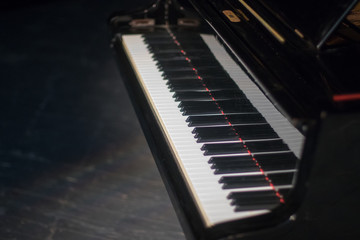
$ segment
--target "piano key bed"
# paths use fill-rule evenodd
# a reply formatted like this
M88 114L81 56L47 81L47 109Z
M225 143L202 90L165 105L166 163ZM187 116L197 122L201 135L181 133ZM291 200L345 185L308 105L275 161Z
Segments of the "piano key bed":
M166 32L122 35L123 46L140 83L142 89L163 132L167 139L178 166L205 225L209 226L228 221L246 218L266 213L275 207L285 202L287 193L292 188L297 164L303 141L303 137L273 105L239 66L233 60L213 36L194 33L180 33L169 30Z

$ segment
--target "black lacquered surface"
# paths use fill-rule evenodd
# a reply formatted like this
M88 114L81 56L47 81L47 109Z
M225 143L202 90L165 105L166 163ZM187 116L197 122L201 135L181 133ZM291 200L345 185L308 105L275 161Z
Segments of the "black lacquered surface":
M144 1L125 2L121 1L39 1L1 1L0 6L0 26L1 30L0 47L0 99L0 239L61 240L160 239L184 239L183 234L173 210L119 75L110 43L107 18L115 10L127 9L140 6Z
M338 0L323 0L313 1L307 0L291 1L293 2L279 0L273 1L268 1L259 0L264 5L285 23L301 31L305 35L306 35L312 40L314 45L321 43L326 39L322 39L329 36L329 32L333 30L332 28L340 22L344 16L344 12L349 11L356 1L352 0L336 1Z

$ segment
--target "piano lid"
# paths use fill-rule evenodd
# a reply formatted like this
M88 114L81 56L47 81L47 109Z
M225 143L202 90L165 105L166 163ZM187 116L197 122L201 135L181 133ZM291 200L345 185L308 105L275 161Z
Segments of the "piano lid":
M360 87L357 80L358 72L357 61L351 61L358 58L360 52L359 37L359 27L349 19L350 15L358 10L357 0L333 1L320 0L310 4L310 0L296 0L289 2L282 0L190 0L195 7L217 33L221 39L265 93L269 99L278 106L282 113L290 118L298 118L317 117L323 111L341 111L343 107L333 100L339 95L360 94Z
M319 0L315 1L311 0L294 0L290 1L284 0L257 0L261 4L282 22L292 29L295 29L300 32L315 46L319 49L326 41L357 2L357 0ZM252 1L247 1L251 6Z

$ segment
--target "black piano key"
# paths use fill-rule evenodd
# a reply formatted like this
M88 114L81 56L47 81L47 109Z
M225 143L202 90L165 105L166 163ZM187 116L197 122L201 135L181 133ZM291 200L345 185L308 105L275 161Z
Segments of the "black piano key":
M158 37L158 38L155 37L151 39L146 37L145 42L148 43L148 47L160 46L173 45L177 46L177 45L172 39L169 35L168 37L164 37L162 38Z
M201 148L202 151L204 151L204 155L216 155L227 154L244 153L248 153L248 151L246 147L244 147L243 143L216 143L212 144L204 144Z
M231 201L231 205L235 206L235 211L237 212L242 211L261 210L270 209L268 210L273 209L279 205L280 204L281 204L280 200L276 197L265 197L261 199L253 199L253 201L244 203L243 201L235 199Z
M199 66L199 65L195 67L185 58L181 58L172 60L170 59L163 62L165 63L159 63L158 62L157 67L161 72L164 71L170 72L172 71L176 71L181 68L189 70L198 71L204 71L214 69L218 69L218 66L210 64L203 64Z
M215 157L211 157L208 162L209 163L215 163L213 164L220 163L224 163L222 162L229 163L235 163L240 162L238 163L254 162L253 157L251 155L248 155L244 156L231 156Z
M179 105L180 111L184 113L182 114L186 116L195 115L214 114L221 114L221 110L218 106L215 101L205 101L201 102L193 101L188 101L184 102L181 102Z
M253 124L266 123L266 121L262 116L261 114L257 113L251 113L249 114L238 114L228 115L200 116L189 116L186 121L188 122L190 127L212 126L218 125L220 126L239 125L246 125Z
M289 151L289 149L287 145L280 139L278 140L261 141L251 142L247 142L246 145L251 152L254 153L268 152L285 151Z
M220 125L225 126L229 125L228 120L227 120L225 115L212 115L208 116L189 116L186 120L187 123L188 121L188 126L191 127L209 126Z
M196 81L200 80L198 75L194 74L191 74L193 75L181 76L182 75L177 76L173 76L170 78L169 78L165 76L164 79L167 81L165 82L170 84L169 85L173 82L176 81L180 81L189 80Z
M165 79L188 78L193 78L198 79L198 77L194 70L187 70L185 71L174 71L168 72L164 71L163 70L162 75Z
M178 47L174 44L170 44L164 45L166 44L163 44L159 45L151 45L151 47L148 47L149 52L155 55L155 56L159 54L178 54L179 52L179 51Z
M279 138L278 136L268 124L263 124L259 125L255 125L235 126L224 126L202 127L196 127L192 132L196 134L195 136L198 140L198 142L222 141L228 141L235 140L239 139L248 141L251 140L270 139L274 139Z
M147 34L144 38L145 41L149 46L163 44L168 44L173 43L172 38L170 35L162 34L155 35Z
M276 186L291 185L293 180L294 173L275 173L271 174L267 174L266 176L262 174L260 175L237 176L225 176L220 179L219 182L223 184L222 188L224 189L228 189L245 188L254 187L269 186L271 182L274 186Z
M160 54L175 53L179 53L185 56L190 56L195 59L197 55L198 57L199 55L199 60L201 56L208 56L209 52L205 49L200 48L196 49L197 48L191 48L185 49L180 47L174 43L170 43L169 45L165 45L165 52L162 48L164 45L160 44L156 45L156 44L150 46L149 48L154 55ZM166 49L170 49L175 51L166 51Z
M176 101L214 101L229 100L236 99L245 98L244 94L240 91L232 90L221 90L219 91L214 91L198 92L194 91L190 92L176 92L173 96Z
M211 99L211 95L210 92L197 92L193 91L191 92L175 92L173 96L176 102L177 101L213 101L215 101Z
M201 59L201 58L205 61L203 62L208 62L217 63L218 66L220 66L218 62L214 58L212 54L203 49L198 49L194 50L192 49L185 52L185 50L180 48L176 44L172 44L171 46L175 49L177 49L177 52L167 52L169 53L163 52L155 52L154 57L156 57L160 56L160 58L165 58L173 55L184 56L191 58L197 59ZM156 47L161 47L161 45L157 46L158 45L153 45ZM170 48L170 45L169 46L168 48ZM152 48L152 47L153 46L149 47Z
M259 171L259 167L257 166L256 166L255 162L251 162L233 163L229 163L223 162L225 163L217 163L212 165L211 168L214 169L214 174L220 174L235 173L239 173L254 172Z
M257 203L254 205L237 205L235 208L235 212L247 211L262 210L269 210L273 209L279 205L281 203L279 202L274 201L270 201L268 202L263 202Z
M215 170L214 173L216 174L235 173L254 172L259 171L259 167L257 166L255 161L253 160L252 156L232 156L228 157L212 157L208 162L212 164L211 168Z
M182 79L179 78L175 79L171 79L167 80L167 86L174 91L208 91L231 90L235 90L240 91L235 84L236 83L231 82L226 79L215 79L201 80L197 78L195 79Z
M195 84L183 85L174 85L176 86L169 84L168 87L170 92L189 92L196 91L203 92L207 92L207 87L205 86L201 83L193 83ZM216 88L213 90L228 90L225 88ZM228 89L230 89L229 87Z
M214 174L223 174L234 173L238 173L255 172L259 170L259 168L260 167L256 166L255 162L237 163L227 163L223 162L225 163L217 163L212 165L211 168L214 169Z
M253 112L255 113L245 114L239 114L227 115L227 117L229 121L233 125L249 124L253 124L266 123L266 121L264 117L259 113L257 112Z
M252 196L251 198L247 197L245 198L241 197L232 199L231 204L231 205L235 205L239 207L243 207L243 210L247 210L252 207L253 207L254 211L256 209L265 209L269 207L264 208L264 204L272 208L279 204L280 202L280 198L276 195L275 191L270 191L273 193L266 194L268 193L261 195L263 196ZM264 193L261 190L260 193ZM241 193L241 195L242 195L246 193Z
M217 102L213 101L184 101L179 103L178 107L186 109L189 108L187 109L195 108L199 108L211 106L216 106L214 107L219 108L217 104Z
M190 42L190 43L194 41L203 42L201 36L198 34L194 34L189 32L183 31L185 32L177 32L173 33L176 39L181 42Z
M289 152L285 153L265 154L254 155L257 161L260 165L264 171L284 170L295 169L296 167L297 162L297 158L292 152Z
M279 137L269 124L259 124L257 125L247 125L233 126L233 128L243 140L251 140L268 139L272 139L279 138Z
M257 111L250 103L247 99L238 99L234 100L226 100L213 102L209 101L190 101L180 102L179 106L184 115L191 115L212 114L219 114L223 112L224 114L237 113L249 113Z
M171 81L168 80L166 83L168 87L172 92L191 91L206 91L206 87L204 85L201 81L193 80L184 80L184 83L178 82L180 83L175 83Z
M264 190L260 191L256 191L240 192L234 191L229 193L227 197L227 198L231 200L234 199L238 199L243 201L244 203L251 202L252 199L257 200L255 199L268 198L273 198L278 201L280 201L279 198L274 190Z
M153 57L154 60L157 61L162 65L163 62L188 62L188 61L187 57L182 54L174 53L170 54L158 54L154 56Z
M270 154L254 155L254 161L252 156L236 156L218 157L214 157L210 158L209 163L212 164L211 168L215 170L215 174L230 173L240 173L254 171L261 169L266 172L268 171L291 170L296 168L296 162L297 158L291 153L277 153L275 154ZM282 182L282 179L288 179L286 184L291 184L293 177L293 173L287 173L284 175L274 175L273 181L275 181L274 184L280 184L277 179L280 177ZM258 167L256 164L257 161Z
M260 210L270 210L275 208L280 204L281 204L280 202L275 200L276 199L271 199L265 200L265 199L262 201L253 202L253 204L246 204L246 205L240 202L239 204L237 201L233 201L232 205L235 205L235 212L249 211Z
M159 45L173 43L172 38L169 36L165 36L166 35L162 36L155 36L157 37L153 36L153 37L148 36L145 38L145 42L146 42L148 46L157 45Z
M217 126L211 127L196 127L193 131L198 142L224 141L241 140L239 139L250 141L248 140L271 139L278 138L278 136L272 129L269 125L265 124L263 125L259 125L237 126L223 126L215 127Z
M270 209L274 208L280 204L280 198L277 196L275 191L271 190L265 190L267 191L263 191L241 192L233 192L228 195L228 198L232 200L230 204L235 206L235 211L246 211L253 210Z
M176 37L171 36L167 33L163 34L162 33L160 34L147 34L145 37L145 42L146 42L152 47L159 48L162 46L171 44L176 46L178 50L182 50L186 51L187 54L190 54L200 52L205 52L209 55L210 51L206 45L203 41L200 36L189 35L179 36L174 36Z
M223 189L230 189L243 188L260 187L269 186L269 183L264 175L260 174L260 175L239 176L225 176L220 178L219 183L221 183Z
M208 86L200 82L199 83L195 82L194 83L186 85L187 84L168 84L168 87L171 92L195 92L193 91L200 92L208 92L209 88ZM224 85L225 86L210 86L212 91L231 90L233 89L233 87Z
M205 84L211 83L214 84L232 84L232 87L233 85L235 89L238 89L236 84L235 84L233 80L225 76L208 76L204 77L201 77L200 80L197 76L196 80L200 81ZM169 83L173 83L182 84L183 81L186 81L193 80L193 78L170 78L172 79L168 79Z
M209 127L205 128L194 128L193 133L195 134L195 138L197 138L197 142L206 142L227 141L234 141L239 140L239 138L236 134L231 127Z
M204 48L207 46L201 41L197 41L199 42L193 41L182 41L179 39L177 39L180 44L179 47L184 50L189 52L193 50L208 50L209 52L208 48Z
M213 70L207 70L201 69L203 70L196 70L190 69L187 71L168 71L164 70L162 73L162 76L167 79L177 78L182 77L182 78L186 78L189 76L206 77L220 77L223 75L221 71Z
M216 67L210 66L204 66L196 68L195 68L191 66L184 66L178 65L180 66L172 67L168 67L158 68L163 74L161 75L169 77L167 78L171 80L171 76L179 72L190 72L195 74L196 75L204 75L204 72L206 72L206 74L211 74L212 71L216 71L218 75L219 70L216 69Z
M199 41L203 43L203 41L200 35L201 34L194 34L190 32L184 31L180 31L182 32L178 32L174 33L174 34L176 38L177 39L182 42L183 41L189 41L190 38L193 41Z
M288 147L284 144L282 140L273 140L269 141L264 141L250 142L246 143L245 147L243 143L222 143L204 144L201 149L202 150L204 151L204 155L212 155L227 154L242 153L246 153L250 151L252 153L270 152L283 151L289 151Z
M156 65L160 66L163 63L168 63L167 59L175 59L179 57L184 57L184 59L186 58L184 54L180 52L178 48L176 45L172 45L172 48L170 47L167 48L170 49L176 50L167 52L166 51L162 52L163 51L157 51L157 49L155 48L159 47L160 48L162 46L154 46L149 48L152 53L152 58L157 61ZM187 62L189 61L184 61ZM178 61L180 61L179 59Z
M205 51L199 51L185 52L178 48L178 52L158 53L154 54L153 57L157 59L164 67L167 66L168 62L166 62L166 59L170 59L174 56L183 56L187 58L187 62L191 62L193 66L202 66L211 65L218 66L220 70L221 69L222 69L221 65L213 58L212 54L209 53Z
M168 88L174 92L205 92L209 93L210 88L212 92L221 91L229 91L233 90L233 87L230 85L224 84L223 86L216 84L218 85L211 86L203 84L202 82L192 81L192 83L186 84L178 83L180 84L173 84L170 82L168 82Z
M177 71L178 68L183 67L183 68L187 67L189 69L187 70L197 71L200 75L200 71L202 73L205 71L213 69L218 69L218 66L214 65L210 63L194 66L192 63L185 59L180 58L178 59L170 60L158 65L157 67L160 72L164 72L168 71L169 72L173 71ZM222 70L217 70L220 71Z
M156 65L159 70L162 71L164 69L171 69L180 67L185 68L185 67L189 67L190 64L189 63L185 58L182 59L170 61L163 61L161 64L158 60ZM155 56L154 58L156 58Z
M187 116L191 116L204 115L208 114L210 115L219 114L221 113L219 109L215 106L206 106L202 107L198 107L184 108L181 109L182 115Z
M181 65L174 67L167 67L166 70L163 68L157 68L162 72L164 73L161 75L165 76L165 74L174 74L178 73L187 72L196 74L191 66Z

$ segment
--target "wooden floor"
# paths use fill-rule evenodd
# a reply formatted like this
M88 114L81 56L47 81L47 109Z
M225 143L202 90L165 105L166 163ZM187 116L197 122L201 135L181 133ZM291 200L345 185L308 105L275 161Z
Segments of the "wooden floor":
M15 0L0 3L0 153L0 239L37 240L66 240L160 239L184 239L183 234L153 160L119 75L114 56L110 44L110 32L107 25L107 18L113 11L138 7L144 0L123 1L115 0L103 1L99 0L25 1Z

